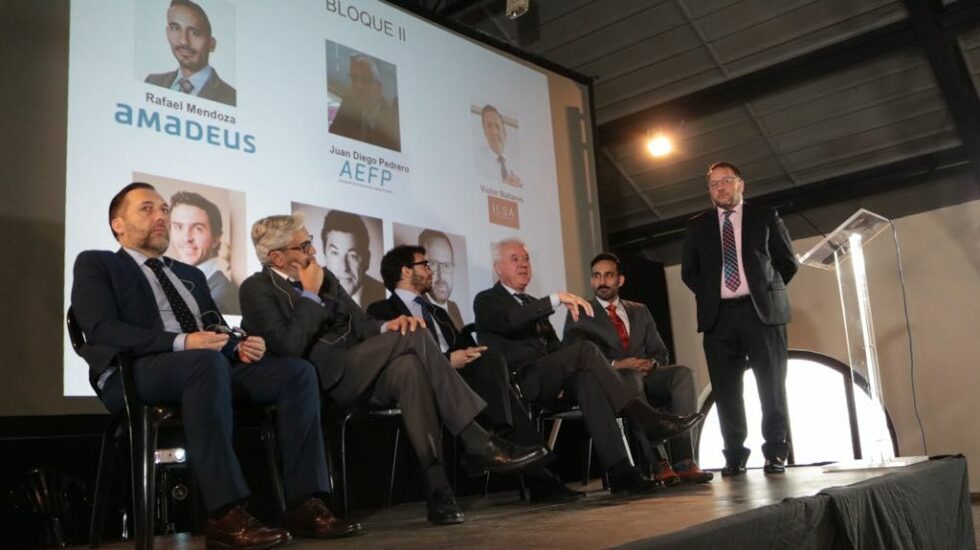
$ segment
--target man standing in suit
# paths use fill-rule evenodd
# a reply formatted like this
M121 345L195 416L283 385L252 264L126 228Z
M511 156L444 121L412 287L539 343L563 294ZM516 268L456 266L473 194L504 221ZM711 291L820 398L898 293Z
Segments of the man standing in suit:
M445 311L433 305L426 297L433 287L433 274L425 248L419 246L401 245L387 252L381 262L381 272L386 286L392 293L388 299L370 304L368 314L380 319L393 319L403 315L422 319L443 353L475 392L488 402L482 416L497 434L507 434L515 443L544 447L544 441L521 403L511 382L511 375L503 355L491 352L485 354L486 346L477 346L469 334L460 334ZM524 469L523 474L530 484L530 498L532 502L569 502L584 497L584 493L570 489L545 467L543 460Z
M643 304L622 299L617 291L625 282L619 258L612 253L600 253L591 261L591 283L595 296L591 302L596 315L592 317L582 316L576 321L569 315L564 328L564 342L584 339L594 342L628 385L635 388L639 395L655 406L665 408L675 415L696 414L698 407L693 370L685 366L669 365L669 353L657 330L655 322L648 308ZM713 479L713 474L702 471L694 459L694 450L691 431L681 433L670 439L672 460L655 460L653 446L644 433L631 424L632 438L639 444L647 464L655 467L655 479L669 485L680 482L703 483Z
M321 232L321 239L326 268L338 278L346 293L362 308L385 297L385 289L381 282L367 274L371 261L370 241L367 227L360 215L332 209L325 217Z
M505 356L527 400L546 406L554 406L561 396L578 404L603 466L607 469L612 492L616 494L640 494L652 492L658 485L642 477L639 471L630 461L616 418L619 413L634 422L654 440L673 436L690 429L704 418L699 413L681 417L656 411L623 382L595 344L586 340L562 345L548 319L560 303L566 307L575 321L583 314L593 317L593 307L588 301L567 292L558 292L539 299L525 294L532 275L529 253L523 241L513 238L500 241L494 250L494 270L500 280L495 286L478 294L475 299L474 308L481 342Z
M431 301L433 305L446 311L453 323L456 330L460 330L464 325L458 304L450 299L454 285L454 276L456 268L454 251L448 236L444 232L426 229L419 234L418 245L426 250L427 257L432 273L432 280L431 289L427 291L427 296Z
M370 317L352 300L333 273L317 264L312 239L299 215L265 217L253 224L252 239L263 269L244 280L240 290L244 329L264 336L272 352L285 357L307 357L319 371L321 388L334 403L345 409L364 402L377 407L400 406L408 437L425 475L428 492L428 519L438 525L464 522L446 475L442 453L442 426L461 439L468 452L464 458L471 473L517 471L546 456L544 447L521 446L489 434L474 420L486 405L460 378L419 320L402 315L386 323Z
M240 389L255 403L274 403L277 407L279 441L283 458L285 494L291 503L284 525L296 535L326 538L355 534L361 526L335 519L318 496L329 488L323 443L320 434L319 400L313 367L307 361L267 357L264 339L253 334L235 343L228 335L208 331L208 326L225 323L207 290L205 278L199 269L162 256L169 245L169 206L149 183L132 183L116 194L109 206L110 229L122 247L117 251L85 251L76 258L71 305L88 343L80 350L90 367L90 379L107 408L115 413L125 406L120 373L109 366L118 352L132 357L137 393L148 404L180 404L189 460L201 488L209 516L205 531L206 545L230 548L266 548L290 540L287 530L264 527L247 512L243 504L249 493L232 446L232 388Z
M747 433L743 397L743 373L747 366L752 369L756 378L762 410L763 449L766 473L784 473L787 454L788 414L786 399L787 342L785 325L791 318L786 286L799 268L789 235L776 210L755 206L743 201L744 182L737 166L727 162L717 162L710 167L707 174L709 195L715 207L691 219L687 225L683 250L682 280L696 294L698 331L704 333L703 344L725 446L726 464L722 476L743 475L750 450L743 446Z
M196 267L202 271L207 279L210 294L223 314L240 315L237 289L224 273L218 257L223 233L223 224L220 210L214 203L197 193L182 191L174 194L170 200L171 214L171 230L173 234L173 241L178 260Z
M213 36L210 21L204 10L197 4L190 0L172 0L167 13L167 38L173 54L179 65L178 69L171 72L148 75L144 82L233 106L237 103L236 90L231 86L219 78L214 68L209 65L209 55L215 51L217 43Z
M376 63L372 57L362 54L354 54L349 59L349 83L341 104L329 128L330 133L361 141L396 151L400 151L400 128L397 98L389 102L384 96L381 76Z

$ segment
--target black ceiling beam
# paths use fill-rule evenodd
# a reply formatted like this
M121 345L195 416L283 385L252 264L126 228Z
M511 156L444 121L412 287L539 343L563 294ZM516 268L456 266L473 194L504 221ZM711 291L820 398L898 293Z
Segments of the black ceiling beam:
M904 0L914 30L921 46L926 55L955 126L963 143L964 150L974 166L974 170L980 183L980 99L955 32L940 28L940 12L934 9L930 0Z
M759 96L839 70L844 67L856 65L915 44L915 34L910 22L906 20L886 25L814 51L714 85L600 125L598 129L599 145L605 147L644 137L650 128L710 114L734 107Z
M980 4L975 0L957 0L946 5L939 15L940 28L960 33L980 25Z
M784 214L807 210L927 182L943 177L949 177L972 172L973 168L961 145L950 148L839 176L750 198L752 203L777 208ZM616 249L637 249L675 240L682 237L686 223L691 215L684 215L615 232L609 234L609 247Z

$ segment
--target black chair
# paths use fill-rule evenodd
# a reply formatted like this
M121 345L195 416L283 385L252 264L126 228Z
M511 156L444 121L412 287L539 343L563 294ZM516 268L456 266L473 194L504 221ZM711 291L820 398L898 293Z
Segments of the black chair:
M111 482L114 460L119 440L128 435L130 443L135 547L140 549L153 548L155 509L155 455L159 428L166 420L180 420L179 406L145 404L138 399L131 360L126 354L116 354L112 368L117 368L122 379L126 406L124 410L112 414L103 433L90 528L90 547L98 547L101 541L105 504ZM247 418L257 420L271 475L280 517L285 510L285 498L277 460L273 418L274 407L266 406L235 407L236 424ZM86 344L85 336L72 311L69 307L66 318L68 332L74 351L79 354Z
M352 419L368 419L372 420L394 422L395 428L391 465L385 498L385 507L390 508L392 503L395 477L401 430L401 410L397 408L379 408L359 407L349 410L337 410L325 404L324 417L330 420L326 423L335 427L339 436L338 445L328 445L328 456L330 456L329 449L337 448L339 452L340 471L339 476L339 483L334 483L334 511L341 518L347 518L350 510L349 501L349 481L347 463L347 437L348 425ZM335 470L330 468L331 474Z

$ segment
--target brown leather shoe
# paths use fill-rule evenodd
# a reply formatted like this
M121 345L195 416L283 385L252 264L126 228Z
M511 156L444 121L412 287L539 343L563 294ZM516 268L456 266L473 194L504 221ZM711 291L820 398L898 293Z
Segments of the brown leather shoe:
M706 483L711 481L715 477L713 473L703 471L693 459L687 459L674 465L674 470L682 482L687 483Z
M205 541L207 549L235 549L260 550L273 547L290 540L290 535L286 530L264 526L246 511L244 506L239 505L234 507L219 519L208 519L205 530Z
M681 483L681 477L676 473L667 460L661 460L655 465L653 470L654 474L654 480L661 483L665 486L672 486Z
M294 509L287 511L285 518L285 524L292 534L300 537L324 539L338 538L355 535L361 532L362 528L358 522L348 522L335 517L319 498L309 498Z

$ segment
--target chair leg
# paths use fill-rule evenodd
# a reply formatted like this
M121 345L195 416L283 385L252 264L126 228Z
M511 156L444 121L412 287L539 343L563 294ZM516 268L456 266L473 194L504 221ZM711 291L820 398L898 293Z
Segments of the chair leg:
M348 518L349 508L348 496L349 488L349 482L347 472L346 447L346 429L349 416L342 420L340 428L340 482L341 487L340 510L340 517L344 518Z
M396 426L392 456L391 467L385 502L385 507L389 509L392 505L393 495L398 454L401 430L400 426Z
M553 450L555 446L560 429L562 425L562 418L555 418L553 421L552 427L547 440L547 446L549 450Z
M278 466L275 431L273 425L271 412L266 411L261 424L260 433L266 456L272 481L274 493L278 510L277 511L280 521L284 515L286 508L286 503L281 473Z
M518 476L519 486L519 497L521 501L528 501L529 499L526 483L525 477L523 473Z
M102 438L94 493L92 514L90 520L89 541L90 547L95 548L100 545L104 523L104 513L113 474L116 455L118 451L118 442L117 431L119 430L121 415L113 415L108 422Z
M585 451L583 461L582 486L587 486L590 480L591 468L591 462L593 441L591 437L587 437L584 445Z
M140 550L151 549L153 545L154 529L155 471L155 454L158 426L149 409L142 406L135 419L130 419L133 471L135 545Z

